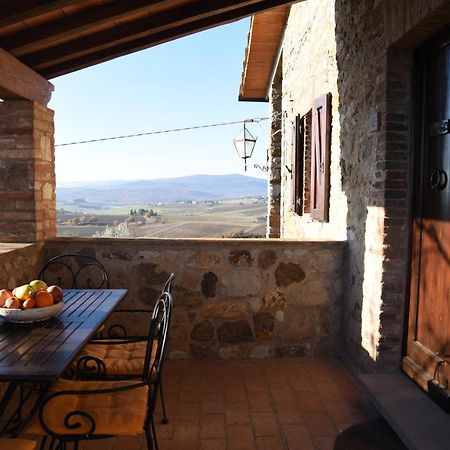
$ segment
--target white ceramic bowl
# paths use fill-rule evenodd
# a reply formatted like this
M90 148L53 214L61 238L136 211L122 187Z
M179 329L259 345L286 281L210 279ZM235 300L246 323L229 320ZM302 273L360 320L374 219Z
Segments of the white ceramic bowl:
M29 310L14 309L0 308L0 315L10 322L17 323L29 323L42 321L54 316L58 314L62 309L64 305L62 301L53 305L45 307L28 309Z

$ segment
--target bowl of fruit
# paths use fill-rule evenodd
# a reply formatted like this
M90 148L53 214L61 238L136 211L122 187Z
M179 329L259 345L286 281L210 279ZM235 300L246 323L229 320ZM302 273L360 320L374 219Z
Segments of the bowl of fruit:
M9 321L16 323L31 323L46 320L58 314L63 309L63 290L58 286L48 286L41 280L34 280L27 284L19 286L12 290L4 289L0 289L0 316Z

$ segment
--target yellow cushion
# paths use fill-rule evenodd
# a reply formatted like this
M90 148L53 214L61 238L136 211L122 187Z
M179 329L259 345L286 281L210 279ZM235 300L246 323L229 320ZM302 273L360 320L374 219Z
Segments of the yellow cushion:
M102 360L105 365L107 375L125 375L140 376L143 374L145 357L147 342L126 343L119 343L111 345L101 344L87 344L78 355L77 359L84 356L93 356ZM153 346L152 359L156 351L157 343L156 340ZM76 367L77 360L74 363Z
M44 418L49 428L59 434L83 434L89 431L89 421L83 417L77 416L72 418L70 423L81 422L81 427L69 431L64 425L64 419L67 414L78 409L87 413L93 417L96 423L95 435L106 435L123 436L135 435L142 432L146 416L148 387L144 386L124 391L105 394L88 394L78 393L74 395L65 395L56 397L48 402L44 410ZM131 381L119 381L115 382L105 381L77 381L60 379L51 387L50 392L73 390L80 391L85 390L108 389L116 387L130 385ZM26 433L39 435L46 434L42 427L38 417L36 417Z
M28 440L20 439L6 439L0 438L0 449L3 450L34 450L36 447L36 442Z

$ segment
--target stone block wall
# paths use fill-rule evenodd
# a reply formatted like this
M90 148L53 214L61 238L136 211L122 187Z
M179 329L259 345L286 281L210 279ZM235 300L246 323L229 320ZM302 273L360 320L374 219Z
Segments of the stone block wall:
M10 245L0 244L0 289L5 288L13 288L19 285L27 283L37 278L42 262L42 244L20 244Z
M338 110L339 104L339 96L337 86L338 69L337 69L334 12L334 0L311 0L292 4L282 46L282 103L280 113L282 113L283 127L281 166L281 238L346 239L346 224L347 202L341 183L340 119ZM311 109L314 99L331 92L332 102L331 162L330 204L329 223L311 220L308 204L303 215L296 214L293 209L292 200L293 178L289 170L292 166L294 138L293 128L296 115L306 116ZM279 92L272 91L272 103L274 94L278 103ZM307 180L311 169L309 165L305 170ZM307 163L311 163L310 158Z
M53 112L38 103L25 100L7 100L0 103L0 242L33 242L57 235L56 234L55 179L54 162L54 140Z
M408 277L412 155L412 123L414 99L412 84L414 50L433 35L448 26L450 17L446 0L309 0L292 6L283 44L283 103L280 111L283 115L282 168L291 163L292 145L292 120L297 113L305 114L313 98L326 92L332 93L332 122L330 224L322 224L309 220L308 215L296 216L290 209L292 179L286 171L282 177L282 213L281 235L285 237L348 239L348 253L343 315L344 348L350 362L367 370L388 370L401 366L404 318L409 286Z
M342 278L345 244L338 242L307 242L245 239L199 240L164 240L81 239L62 238L46 241L42 255L44 259L63 253L85 253L96 257L107 267L113 288L128 288L129 292L123 306L138 308L151 306L169 274L174 271L174 309L170 335L170 358L261 358L277 356L282 357L310 355L336 355L340 348L342 295ZM141 314L123 316L114 318L137 332L145 332L147 322Z

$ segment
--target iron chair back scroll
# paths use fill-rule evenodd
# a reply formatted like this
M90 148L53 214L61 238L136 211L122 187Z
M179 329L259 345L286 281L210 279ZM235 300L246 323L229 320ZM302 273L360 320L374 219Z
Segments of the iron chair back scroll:
M52 258L46 262L39 273L38 278L46 282L48 285L55 284L65 288L78 289L78 288L99 289L109 289L109 277L105 267L94 257L82 254L62 254Z

